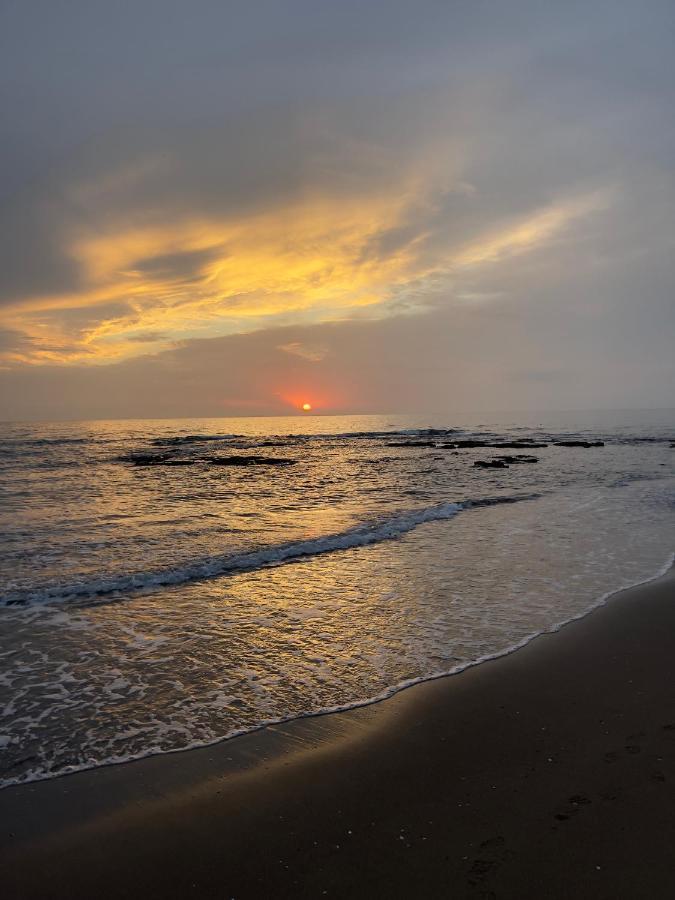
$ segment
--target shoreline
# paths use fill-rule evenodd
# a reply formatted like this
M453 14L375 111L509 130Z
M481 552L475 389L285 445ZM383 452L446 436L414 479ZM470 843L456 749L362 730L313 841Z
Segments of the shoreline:
M216 739L167 750L151 750L140 755L111 759L78 767L52 775L40 776L21 781L0 783L0 797L3 790L21 787L119 765L123 766L160 756L185 753L207 749L279 726L287 725L299 721L350 712L369 706L379 704L391 699L402 692L437 680L459 675L471 668L509 656L527 646L533 641L550 634L554 634L574 623L585 618L612 601L614 597L627 591L647 585L664 577L672 568L675 572L675 552L670 554L667 560L656 573L626 586L616 588L601 595L590 605L570 618L554 624L544 630L527 635L515 644L488 654L450 670L413 678L384 689L381 693L369 698L351 703L265 721L260 724L232 732Z
M2 823L0 861L11 898L83 896L206 897L322 896L408 896L423 882L422 896L478 896L617 897L666 896L675 869L665 849L675 838L675 818L671 814L675 774L675 604L675 575L671 567L668 573L610 595L585 614L494 659L399 690L393 696L345 711L306 716L196 749L158 755L6 788L0 792ZM650 871L642 873L640 860L625 847L615 826L618 806L629 804L641 830L631 838L641 844L650 836ZM557 785L560 796L545 823L535 824L541 802ZM557 863L549 851L538 864L531 848L538 843L557 845ZM596 756L584 745L584 738L613 746ZM635 677L616 682L619 674L639 674L645 683L636 695ZM600 861L577 866L592 850ZM514 795L522 805L521 816L513 818ZM586 788L581 772L592 767ZM348 881L356 866L360 879Z

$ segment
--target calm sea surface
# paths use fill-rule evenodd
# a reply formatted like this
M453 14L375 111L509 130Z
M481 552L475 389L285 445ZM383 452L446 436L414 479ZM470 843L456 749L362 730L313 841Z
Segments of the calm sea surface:
M0 426L1 536L0 583L0 786L215 741L278 720L366 702L408 685L504 652L585 612L622 587L651 578L668 566L675 544L675 411L536 414L476 418L371 416L127 421ZM494 443L531 441L548 445L540 448L453 448L452 443L477 439ZM539 461L510 464L507 468L478 468L474 461L529 454ZM288 464L226 465L223 458L236 456ZM554 445L565 440L603 441L605 445L586 448Z

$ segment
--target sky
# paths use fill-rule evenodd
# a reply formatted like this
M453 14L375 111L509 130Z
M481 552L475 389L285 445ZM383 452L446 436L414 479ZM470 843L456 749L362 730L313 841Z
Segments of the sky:
M288 414L307 402L322 413L418 412L671 407L675 389L675 4L657 0L559 3L410 0L180 0L0 0L0 418L9 420Z

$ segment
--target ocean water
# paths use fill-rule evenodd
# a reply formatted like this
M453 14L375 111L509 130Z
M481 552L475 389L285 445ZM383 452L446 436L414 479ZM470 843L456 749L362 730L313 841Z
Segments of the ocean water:
M0 445L1 512L0 597L0 786L51 777L80 769L203 745L273 722L372 701L411 683L449 673L510 650L587 612L623 587L650 579L669 566L675 546L675 411L646 412L413 417L383 416L124 421L2 426ZM453 448L466 440L545 443L537 449ZM491 469L473 465L505 454L534 455L538 461ZM212 462L230 456L283 460L287 465L230 466ZM557 447L560 440L603 441L603 447Z

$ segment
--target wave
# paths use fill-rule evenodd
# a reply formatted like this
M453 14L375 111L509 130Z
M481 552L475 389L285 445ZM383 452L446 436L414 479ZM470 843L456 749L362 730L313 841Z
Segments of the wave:
M270 440L304 441L308 440L329 441L347 439L369 439L386 438L399 436L404 437L418 436L423 437L442 437L462 432L462 429L446 428L429 428L394 429L370 431L311 433L270 433L265 435L225 434L215 434L203 435L199 434L171 435L151 439L150 444L157 446L180 446L195 443L240 440L247 440L254 444Z
M236 727L219 736L203 739L198 738L187 741L184 745L167 748L152 745L134 753L114 754L97 759L89 759L68 764L58 769L33 769L19 776L0 776L0 791L9 787L48 780L98 768L138 761L144 759L211 747L232 739L258 732L273 726L350 711L380 703L412 687L456 675L485 663L509 656L525 647L538 638L548 634L554 634L588 615L623 593L658 580L666 575L675 565L675 554L671 553L666 561L657 571L636 580L630 580L599 595L583 609L567 618L555 622L548 626L528 633L519 639L450 667L401 680L364 699L359 698L340 704L318 706L286 715L265 718L254 724ZM510 502L516 502L517 498L511 498Z
M33 605L86 600L98 603L108 598L117 600L120 593L140 593L156 588L180 585L230 574L273 566L327 553L367 546L394 539L426 523L450 519L462 511L480 507L536 499L540 494L492 497L456 502L446 502L432 506L408 511L374 522L364 523L344 531L311 539L295 541L235 554L213 556L186 563L175 568L121 575L117 574L75 583L46 585L38 588L9 591L0 597L0 607Z
M215 434L209 435L190 434L183 435L160 437L155 438L150 441L151 445L159 446L176 445L216 441L244 438L248 436L241 434Z
M111 441L102 438L84 437L59 437L57 438L4 438L0 441L0 445L9 449L13 449L17 447L48 447L62 445L105 444Z

